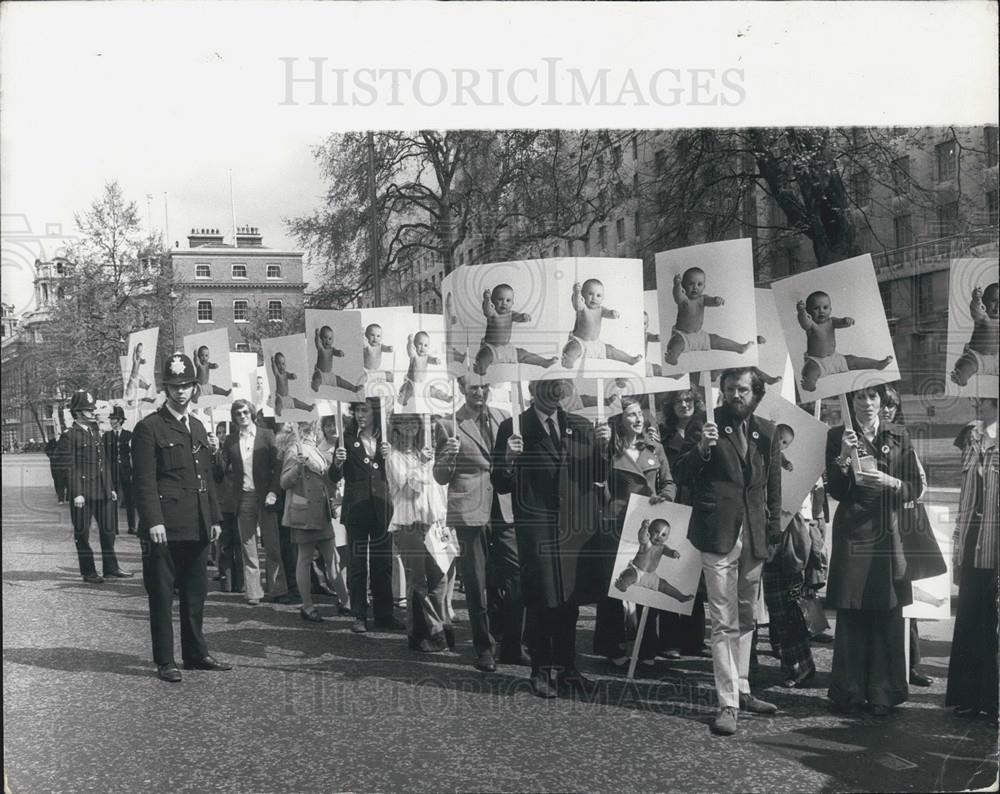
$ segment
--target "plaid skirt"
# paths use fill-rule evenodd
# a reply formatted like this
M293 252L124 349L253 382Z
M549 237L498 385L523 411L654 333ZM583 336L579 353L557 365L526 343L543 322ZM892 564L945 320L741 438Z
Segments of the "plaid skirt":
M762 583L765 601L769 615L769 635L772 646L779 654L783 672L790 677L797 677L814 671L815 667L809 642L810 634L798 603L801 596L803 578L799 576L793 579L787 577L781 572L780 562L765 563L762 572Z

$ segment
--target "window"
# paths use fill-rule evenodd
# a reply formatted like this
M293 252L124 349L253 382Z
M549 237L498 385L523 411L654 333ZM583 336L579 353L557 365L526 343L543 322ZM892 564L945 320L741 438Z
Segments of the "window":
M251 349L250 344L245 342L239 342L235 344L235 352L242 353L247 353L252 352Z
M986 126L984 133L984 141L986 153L986 163L987 167L992 167L998 165L998 128L995 126Z
M597 171L597 176L600 178L604 176L605 165L604 154L599 154L596 161Z
M791 275L797 273L800 267L797 247L790 247L785 250L785 270L786 274Z
M574 247L573 240L567 240L566 245L567 247L566 256L571 257L573 256L573 249Z
M232 267L232 278L237 279L247 279L247 270L245 264L233 264Z
M199 323L206 322L213 322L213 305L211 300L198 300L196 311L197 320Z
M636 211L633 218L633 222L635 238L637 242L641 239L640 227L639 218L639 213L640 212Z
M582 239L583 247L583 256L590 256L590 241L588 237Z
M892 304L892 295L891 284L887 282L879 283L879 288L881 299L884 309L885 314L888 319L893 319Z
M959 220L958 201L952 201L937 207L937 213L938 229L940 236L951 236L958 233Z
M917 296L918 314L925 315L932 313L934 309L933 292L933 273L923 274L917 278Z
M622 163L622 149L620 145L615 145L612 149L612 164L615 168L619 167Z
M606 250L607 244L607 229L606 225L601 225L598 230L598 244L599 250L603 251Z
M247 322L248 320L249 309L247 300L234 300L233 305L233 314L235 322Z
M625 222L623 218L619 218L616 222L616 241L619 245L625 241Z
M904 195L908 194L910 182L910 157L907 155L893 161L890 168L892 187L895 195Z
M912 216L908 214L898 216L894 218L894 226L895 248L903 248L912 245L913 241Z
M273 322L281 322L283 318L282 311L282 300L269 300L267 304L267 320Z
M1000 223L1000 215L998 215L998 190L994 190L986 192L986 198L988 218L989 225L996 226Z
M639 192L639 177L638 173L634 173L632 179L632 186L633 196L638 196Z
M667 154L665 150L658 150L655 154L655 167L657 175L663 175L666 170L667 160Z
M557 258L561 256L561 248L557 243L552 250L552 254L553 258Z
M209 264L196 264L195 271L195 275L196 279L206 279L211 278L211 268Z
M266 278L271 279L278 279L282 278L281 264L268 264L266 267Z
M666 190L657 191L656 204L659 214L664 215L667 213L668 205L668 194Z
M869 204L871 197L871 188L869 175L865 172L857 172L852 175L850 180L851 186L851 194L856 204L861 205Z
M955 178L957 174L958 162L958 144L954 141L947 141L936 146L935 148L937 167L937 173L938 181L947 181Z
M631 148L633 162L638 160L638 136L634 134L631 137Z
M465 263L465 256L464 252L460 251L459 254L459 260L458 262L459 266L463 266Z

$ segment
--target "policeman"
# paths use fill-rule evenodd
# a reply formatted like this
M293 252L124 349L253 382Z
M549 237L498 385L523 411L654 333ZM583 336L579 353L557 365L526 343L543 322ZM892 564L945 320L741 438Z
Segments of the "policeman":
M136 512L132 481L131 442L132 433L124 429L125 413L121 405L115 405L111 411L110 418L112 430L104 434L105 451L112 475L112 483L118 494L118 501L125 508L129 534L136 534Z
M70 410L74 423L66 433L66 444L68 453L70 510L81 575L86 583L99 584L105 580L97 574L93 551L89 542L91 519L96 519L99 532L104 577L128 578L134 575L120 569L114 550L116 527L117 494L111 471L107 465L96 417L96 403L92 394L85 390L77 390L71 397Z
M163 408L139 422L132 436L133 482L139 516L139 535L143 552L143 578L148 597L154 659L159 679L169 682L181 682L181 674L175 663L172 618L173 594L176 585L180 604L182 662L186 670L229 670L232 666L210 657L202 629L207 582L206 567L210 543L220 535L221 514L211 470L211 457L219 448L218 438L187 414L197 379L193 364L188 356L178 353L166 358L162 380L167 398Z

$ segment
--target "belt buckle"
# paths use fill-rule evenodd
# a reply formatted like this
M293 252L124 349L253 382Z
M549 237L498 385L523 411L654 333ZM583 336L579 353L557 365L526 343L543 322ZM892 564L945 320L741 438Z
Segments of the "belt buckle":
M207 491L207 487L205 483L201 482L197 491L199 493L206 493Z

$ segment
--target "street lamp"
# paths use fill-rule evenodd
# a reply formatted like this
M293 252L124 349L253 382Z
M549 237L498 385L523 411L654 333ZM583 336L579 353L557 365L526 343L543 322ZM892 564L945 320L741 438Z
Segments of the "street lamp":
M175 316L175 309L179 296L172 288L168 296L170 303L171 338L171 351L176 352L176 339Z

